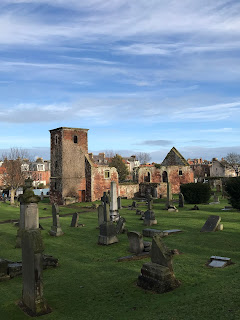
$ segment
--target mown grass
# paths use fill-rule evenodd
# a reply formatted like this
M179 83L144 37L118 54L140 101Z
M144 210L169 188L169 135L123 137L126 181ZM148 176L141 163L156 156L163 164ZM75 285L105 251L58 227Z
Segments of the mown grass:
M194 319L240 319L240 253L239 249L240 237L240 213L234 210L226 211L220 211L227 204L226 200L221 200L221 205L199 205L200 211L190 211L191 205L187 205L176 213L169 213L164 210L164 200L157 200L154 204L154 210L158 223L154 228L162 230L178 228L185 232L165 237L164 242L172 249L177 249L184 254L174 256L174 271L176 276L182 283L179 289L161 295L145 291L136 286L136 281L141 269L142 264L150 259L125 262L116 262L117 258L128 255L128 240L126 234L119 235L119 243L108 246L98 246L97 241L99 232L96 228L97 224L97 209L80 215L79 222L86 225L82 228L70 228L71 216L61 217L62 228L65 233L63 237L55 238L48 235L52 223L51 219L41 220L41 225L45 228L42 232L45 248L45 253L53 255L59 259L59 268L44 270L44 295L53 312L42 317L42 319L96 319L100 320L121 319L148 319L152 320L167 319L189 320ZM16 305L16 301L21 298L22 280L20 276L11 280L0 283L0 319L29 319ZM15 260L21 260L21 250L14 248L17 229L11 224L1 224L0 229L0 257ZM200 233L200 229L210 214L221 215L224 226L224 231L211 233ZM124 207L120 213L127 221L127 229L141 231L144 227L142 222L134 211ZM204 266L211 255L217 255L231 257L234 264L223 269L212 269ZM12 208L6 204L0 204L0 220L7 220L6 216L19 217L19 208ZM51 214L51 206L46 203L39 203L40 216ZM76 212L76 209L61 207L61 213ZM131 200L123 200L123 205L131 205ZM146 210L145 204L139 204L140 209ZM78 207L83 209L90 204L82 204ZM49 208L44 212L43 207Z

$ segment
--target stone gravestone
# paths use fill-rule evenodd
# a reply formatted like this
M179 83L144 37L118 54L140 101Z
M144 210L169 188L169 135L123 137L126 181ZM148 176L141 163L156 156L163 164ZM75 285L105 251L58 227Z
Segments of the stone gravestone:
M143 252L144 248L143 240L143 236L138 232L132 231L127 233L128 238L130 247L129 246L129 251L133 253L138 254L142 252Z
M134 231L132 231L127 233L128 238L130 247L129 246L129 251L137 255L142 253L143 251L148 252L151 250L151 242L143 241L143 237L141 233Z
M25 189L24 193L20 197L20 203L22 207L22 215L20 219L20 225L26 229L22 229L22 276L23 280L22 299L19 303L19 306L30 315L37 316L48 313L52 310L47 305L43 297L43 286L42 273L43 269L42 262L43 257L42 252L44 251L40 228L39 230L39 221L37 203L41 199L35 195L30 187ZM26 182L27 187L30 181Z
M151 262L145 263L143 264L140 275L138 279L137 285L141 287L146 290L151 290L158 293L162 293L173 290L178 287L180 283L175 277L173 272L172 261L173 252L167 248L161 240L160 236L155 235L152 242L151 257Z
M105 245L109 245L118 242L118 239L116 235L116 228L113 222L114 221L110 221L109 201L109 199L105 191L104 194L102 198L101 199L103 203L104 213L104 221L100 226L100 234L98 240L98 244Z
M77 213L73 213L71 224L70 226L73 227L78 227L79 214Z
M52 206L52 210L53 224L49 233L52 236L62 236L64 234L61 228L60 223L59 210L59 206L55 203L53 203Z
M135 201L133 201L131 207L133 208L137 208L137 202Z
M112 221L117 221L119 218L118 208L117 197L117 185L115 181L111 181L111 186L110 195L111 199L110 206L110 217Z
M214 194L213 202L216 203L221 203L219 201L219 197L218 196Z
M126 222L125 218L122 217L121 216L117 222L116 227L116 233L119 234L124 233L125 231L125 226Z
M121 209L122 209L121 201L121 197L120 196L117 198L118 210Z
M217 192L221 192L221 185L219 184L216 185L216 190Z
M104 221L104 209L103 205L99 205L98 208L98 224L99 228L100 226Z
M20 205L20 213L19 228L17 232L16 244L15 248L21 248L22 239L22 235L24 231L24 230L39 229L39 215L37 202L39 202L40 198L34 194L33 190L31 188L32 184L32 180L28 178L25 182L24 193L19 197Z
M168 209L172 204L172 194L171 183L167 182L167 199L166 208Z
M19 303L19 306L26 312L30 315L37 316L45 314L51 312L50 308L48 307L44 298L43 297L43 277L42 254L44 249L40 230L24 230L22 238L22 274L23 282L22 299Z
M155 217L155 214L152 209L153 207L153 200L151 196L149 196L148 199L148 209L144 214L144 225L150 226L153 225L157 224L157 221Z
M220 216L212 215L210 216L209 216L207 220L203 226L201 230L201 232L212 232L216 231L217 228L221 220L221 217Z
M184 207L184 197L182 193L179 193L179 207Z
M42 191L41 193L41 201L45 200L44 199L44 195Z

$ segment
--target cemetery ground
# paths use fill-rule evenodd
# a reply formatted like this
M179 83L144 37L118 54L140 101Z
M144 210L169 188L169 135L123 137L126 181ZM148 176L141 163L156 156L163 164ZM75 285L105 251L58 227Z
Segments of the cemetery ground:
M147 319L151 320L168 319L240 319L240 252L239 248L240 238L240 214L237 210L221 211L228 204L226 199L220 199L220 204L210 205L199 205L200 211L191 211L192 205L186 205L177 212L164 211L165 199L155 200L153 208L158 224L151 227L158 230L181 229L182 233L173 234L163 238L164 243L171 249L178 249L182 254L173 256L173 267L176 278L181 281L181 286L173 291L162 294L158 294L141 289L136 284L143 263L151 258L122 262L117 262L118 258L129 255L128 249L129 245L126 233L118 236L120 242L107 246L102 246L97 244L99 232L97 214L97 210L88 208L91 204L83 203L60 207L60 220L62 229L65 234L60 237L52 237L48 234L52 224L52 218L40 219L40 223L45 229L41 231L45 247L44 253L59 259L59 267L43 270L44 296L48 304L52 309L52 313L42 316L41 319L96 319L100 320L123 319ZM22 276L0 282L0 319L30 319L16 304L21 297L22 285ZM14 261L21 261L21 249L15 249L17 229L12 223L0 224L0 257ZM126 226L129 231L142 231L145 227L134 209L124 208L119 211L126 220ZM209 215L217 215L221 216L224 227L223 231L203 233L199 232ZM19 208L12 207L7 203L0 203L0 221L19 218ZM205 265L212 255L227 257L232 259L233 264L224 268L210 268ZM51 206L46 200L39 203L39 217L51 216ZM72 215L61 216L61 214L80 212L79 223L84 223L84 227L74 228L70 227ZM122 200L122 206L130 206L133 200ZM138 202L138 208L147 211L145 203ZM151 237L143 239L151 241Z

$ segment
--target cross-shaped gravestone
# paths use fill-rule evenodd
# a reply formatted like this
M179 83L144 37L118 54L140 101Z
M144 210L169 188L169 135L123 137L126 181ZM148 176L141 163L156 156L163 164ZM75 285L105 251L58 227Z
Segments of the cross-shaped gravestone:
M110 213L109 209L110 211L109 207L110 201L109 197L105 191L102 198L101 196L101 200L103 204L104 217L104 221L108 222L109 220L110 222Z

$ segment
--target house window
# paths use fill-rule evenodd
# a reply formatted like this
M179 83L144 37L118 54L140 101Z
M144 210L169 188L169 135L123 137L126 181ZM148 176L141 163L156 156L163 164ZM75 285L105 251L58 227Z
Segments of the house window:
M104 173L104 175L105 179L109 179L110 177L110 171L108 170L107 169Z
M55 145L59 144L58 143L58 135L55 135Z
M179 176L182 176L183 172L182 174L182 169L179 169Z
M42 164L38 164L37 166L37 170L40 171L44 171L44 165Z
M78 143L78 137L75 135L73 138L74 143Z

